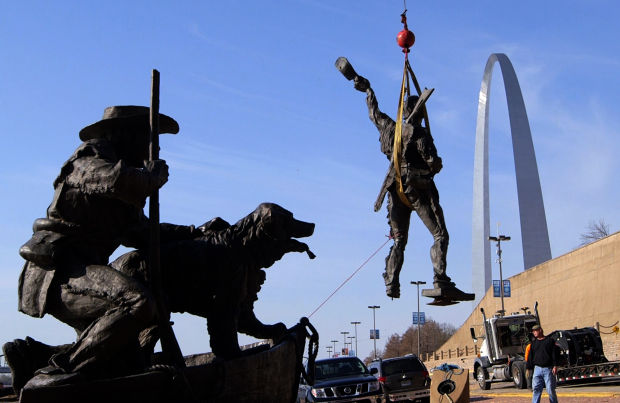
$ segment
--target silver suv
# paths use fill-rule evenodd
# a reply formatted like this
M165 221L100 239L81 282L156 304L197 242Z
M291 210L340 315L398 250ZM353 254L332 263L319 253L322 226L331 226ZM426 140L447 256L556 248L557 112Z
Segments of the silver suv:
M371 374L376 375L382 386L386 401L388 402L407 401L415 401L426 402L430 401L430 379L429 374L426 368L416 355L410 354L405 356L393 358L376 360L370 363L369 368Z

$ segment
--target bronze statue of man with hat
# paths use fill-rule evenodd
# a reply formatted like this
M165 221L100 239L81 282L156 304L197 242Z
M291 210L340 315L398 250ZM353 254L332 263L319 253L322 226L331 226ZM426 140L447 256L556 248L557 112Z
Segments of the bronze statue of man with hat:
M95 377L103 373L123 375L143 369L145 364L140 353L139 334L153 325L156 317L156 307L150 290L143 284L113 268L109 262L110 255L121 245L139 249L148 247L148 220L143 211L147 197L168 181L168 167L163 159L147 162L149 139L149 108L141 106L114 106L106 108L102 119L80 131L81 144L64 164L54 183L54 195L45 218L35 219L32 238L20 248L20 254L26 261L19 280L19 311L34 317L43 317L46 313L73 327L78 334L77 341L67 348L56 349L46 368L27 366L28 346L37 348L33 339L8 343L4 347L9 365L14 357L18 368L26 368L18 376L16 390L34 375L31 371L39 369L30 381L38 386L51 385ZM193 238L203 233L192 226L160 224L162 242ZM180 130L177 121L160 113L159 132L175 134Z
M430 305L449 305L462 301L473 300L474 295L463 292L457 288L446 273L446 260L449 238L442 209L439 203L439 194L434 182L434 177L442 168L442 160L438 155L433 139L428 129L422 126L425 104L433 91L426 89L418 96L410 96L405 99L403 114L401 150L402 159L396 168L393 160L396 123L393 119L379 109L375 94L367 79L357 74L346 58L338 58L336 66L346 78L353 81L356 90L367 93L366 101L370 119L379 130L381 150L391 163L374 207L375 212L379 210L387 193L388 199L388 220L390 227L390 236L395 240L386 259L386 266L383 274L387 297L400 298L399 276L404 260L404 251L407 244L411 212L416 212L433 237L434 242L430 250L430 255L434 273L433 289L423 290L423 295L434 298Z

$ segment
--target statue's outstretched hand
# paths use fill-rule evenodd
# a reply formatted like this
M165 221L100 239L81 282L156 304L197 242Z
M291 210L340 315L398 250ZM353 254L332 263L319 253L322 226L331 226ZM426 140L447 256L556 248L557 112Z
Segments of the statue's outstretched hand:
M368 80L367 79L359 75L354 78L354 88L359 91L364 92L365 92L370 88L370 84Z
M280 322L277 323L272 325L265 325L266 336L267 334L269 338L278 341L287 333L287 329L286 325Z
M149 173L153 190L161 188L168 180L169 172L168 166L164 160L156 160L154 161L150 161L146 163L145 170Z

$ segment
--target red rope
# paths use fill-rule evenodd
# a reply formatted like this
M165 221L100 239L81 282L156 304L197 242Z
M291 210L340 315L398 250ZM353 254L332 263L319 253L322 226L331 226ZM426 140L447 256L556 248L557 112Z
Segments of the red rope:
M307 318L310 318L337 292L356 274L391 240L393 236L388 236L388 239L374 252L346 279L318 306Z

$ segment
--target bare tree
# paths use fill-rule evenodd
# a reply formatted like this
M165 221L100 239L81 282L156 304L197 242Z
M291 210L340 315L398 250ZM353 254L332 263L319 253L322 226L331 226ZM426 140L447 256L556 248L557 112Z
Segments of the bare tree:
M585 232L580 235L580 246L583 246L610 235L610 226L602 219L597 220L599 221L591 220L589 223Z
M421 326L420 333L421 331L420 355L424 356L425 353L429 353L434 351L450 338L456 331L455 326L447 323L438 323L429 318L424 325ZM383 353L378 357L383 358L389 358L401 356L411 353L417 353L417 326L411 326L401 335L395 334L391 335L387 341Z
M367 357L363 360L364 364L368 366L374 359L375 357L374 348ZM384 355L383 350L382 350L378 348L377 351L377 358L383 358Z
M407 346L403 346L402 339L401 335L395 334L391 335L387 341L384 349L384 353L382 358L387 358L398 357L406 354L410 352Z
M448 323L440 323L436 322L430 318L427 318L426 323L421 326L420 333L420 351L421 359L424 354L433 352L449 339L456 331L456 327ZM382 359L397 357L412 353L417 353L417 341L418 331L417 326L411 326L401 335L394 333L388 339L383 350L377 349L377 358ZM362 361L367 365L375 359L374 350Z

